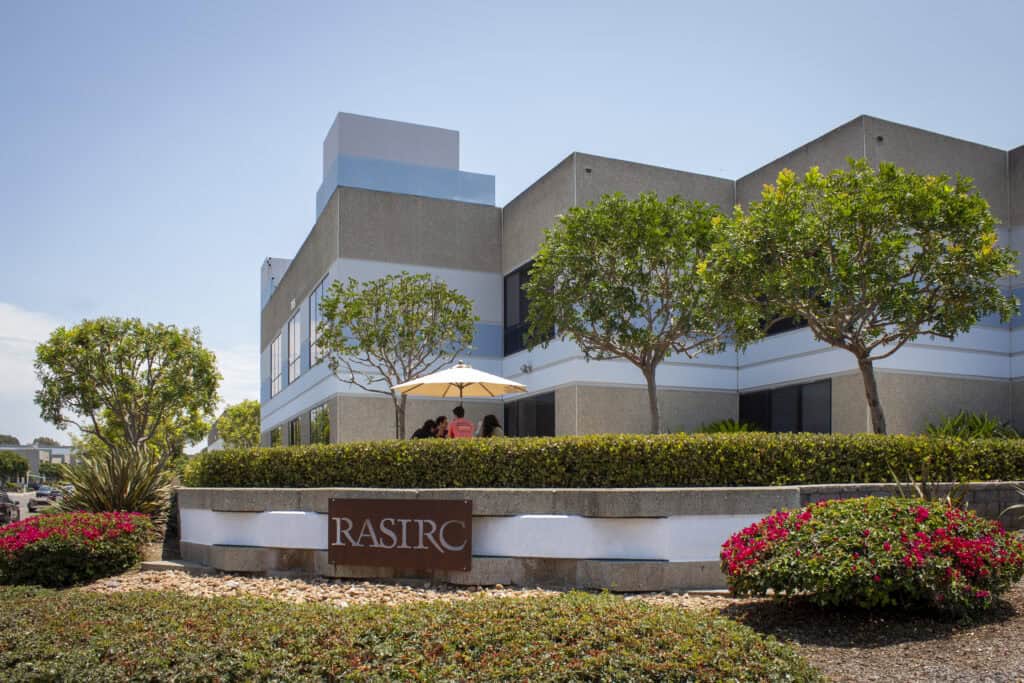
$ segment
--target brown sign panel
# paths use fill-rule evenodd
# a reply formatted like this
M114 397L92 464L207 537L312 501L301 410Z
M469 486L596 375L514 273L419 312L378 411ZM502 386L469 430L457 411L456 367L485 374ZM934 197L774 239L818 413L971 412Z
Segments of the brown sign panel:
M471 564L472 502L467 500L350 499L330 499L328 510L328 560L333 564L421 569L444 569L468 571Z

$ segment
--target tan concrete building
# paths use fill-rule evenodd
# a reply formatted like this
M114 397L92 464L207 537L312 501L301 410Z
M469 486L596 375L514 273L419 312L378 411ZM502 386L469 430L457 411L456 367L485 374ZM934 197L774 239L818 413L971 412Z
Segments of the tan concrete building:
M563 211L620 190L631 197L645 191L708 201L726 210L757 198L762 186L787 167L800 172L815 164L825 171L844 166L847 156L889 161L918 172L970 175L1000 221L1001 242L1020 251L1024 245L1024 147L1005 151L862 115L739 179L720 178L574 152L502 208L495 206L493 177L458 169L458 132L339 113L324 144L324 182L317 195L317 221L293 259L268 258L262 269L261 394L265 444L391 437L394 417L389 398L363 392L336 379L317 357L315 341L316 303L329 282L341 278L369 279L400 271L430 272L471 297L480 320L470 361L475 367L523 382L531 391L506 401L466 402L468 416L478 421L485 413L496 413L510 435L646 431L648 421L645 383L639 371L626 361L587 362L575 345L559 342L529 351L521 346L527 304L519 289L547 229ZM692 430L720 418L744 418L776 430L856 432L870 427L861 382L852 355L815 341L807 329L777 330L740 354L733 350L694 359L670 358L657 372L663 423L668 431ZM881 392L891 432L919 432L929 423L961 410L982 411L1024 427L1024 331L988 318L957 340L919 339L877 365ZM451 412L452 401L410 400L406 425L410 432L428 418ZM1003 286L1013 292L1020 284L1009 280Z

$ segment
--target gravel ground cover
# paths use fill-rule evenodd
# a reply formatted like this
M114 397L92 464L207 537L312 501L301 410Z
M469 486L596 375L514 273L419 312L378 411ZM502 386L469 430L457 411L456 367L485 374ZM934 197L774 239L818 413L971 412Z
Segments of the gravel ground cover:
M692 609L711 609L794 646L808 661L834 681L1024 681L1024 583L1019 583L993 609L972 623L958 621L933 612L872 611L824 609L798 602L786 604L763 599L735 599L723 594L663 593L626 595L625 600ZM234 575L190 576L181 572L133 572L100 581L76 590L109 593L129 591L172 590L195 596L259 596L296 603L320 603L337 606L414 603L432 600L459 601L482 595L511 597L550 596L560 591L511 587L465 588L446 586L400 585L365 582L257 578Z
M551 589L496 586L486 587L462 587L443 584L402 584L324 579L300 579L257 577L227 574L193 576L180 571L148 571L126 573L84 586L77 590L107 593L147 590L172 590L199 597L230 597L247 596L269 598L295 603L318 603L341 607L368 604L405 604L434 600L459 601L485 595L495 597L537 597L557 595L566 591ZM752 600L738 601L723 594L689 593L646 593L626 596L627 600L638 599L655 604L676 605L692 608L718 608Z

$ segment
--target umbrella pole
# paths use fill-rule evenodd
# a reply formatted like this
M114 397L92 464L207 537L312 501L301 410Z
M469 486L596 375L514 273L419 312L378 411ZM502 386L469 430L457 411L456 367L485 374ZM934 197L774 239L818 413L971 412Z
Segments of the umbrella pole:
M459 386L460 396L460 406L464 405L463 404L463 386L461 385Z

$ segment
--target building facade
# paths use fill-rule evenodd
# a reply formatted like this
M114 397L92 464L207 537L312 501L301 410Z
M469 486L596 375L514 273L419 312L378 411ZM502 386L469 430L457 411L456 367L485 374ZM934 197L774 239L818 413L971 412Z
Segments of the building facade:
M646 386L640 372L627 361L586 361L576 345L555 340L546 348L524 349L522 339L528 304L520 289L544 234L560 214L618 190L632 197L646 191L711 202L726 211L753 201L784 167L801 173L815 164L826 171L845 166L848 156L891 162L915 172L970 175L1000 222L1001 244L1024 252L1024 148L1001 150L862 115L739 179L727 179L574 152L503 207L494 206L494 176L459 170L459 133L448 130L339 113L324 142L324 180L316 195L317 221L293 259L267 258L261 271L261 420L264 445L393 437L393 410L390 398L365 392L332 376L316 345L317 302L334 279L366 280L401 271L428 272L471 297L480 320L468 363L523 383L530 391L502 401L466 401L467 416L477 420L487 413L498 414L508 435L644 432L648 426ZM658 370L659 398L665 429L691 431L718 419L741 418L775 431L860 432L870 428L860 375L852 354L815 341L807 328L781 326L750 348L691 359L670 357ZM923 337L875 366L890 432L913 432L962 409L987 413L1024 429L1024 329L1019 318L1006 324L990 317L953 341ZM451 412L452 401L409 399L406 424L410 433L426 419ZM1008 279L1002 286L1018 295L1024 283Z
M50 446L31 444L27 445L0 445L0 450L11 451L22 457L28 462L29 468L26 479L36 479L40 478L39 465L45 463L71 465L79 463L77 457L72 456L72 446Z

